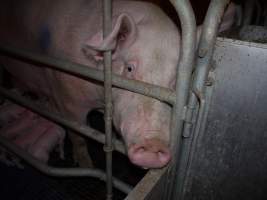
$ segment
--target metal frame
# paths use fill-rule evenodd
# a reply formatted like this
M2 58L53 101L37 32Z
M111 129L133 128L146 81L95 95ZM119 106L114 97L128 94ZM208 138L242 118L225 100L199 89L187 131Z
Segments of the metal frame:
M174 106L172 113L172 128L171 139L172 143L171 145L173 152L173 156L172 161L167 177L167 188L165 196L166 199L171 199L175 190L176 190L175 186L177 170L179 163L179 159L178 158L181 150L180 146L181 146L182 139L181 135L184 121L185 108L188 96L190 86L191 76L193 68L195 54L196 34L196 22L192 7L189 0L171 0L171 2L174 6L177 12L181 22L182 34L181 48L179 62L177 68L176 93L176 103Z
M106 174L102 171L97 169L83 168L58 168L49 166L36 159L28 153L19 147L13 144L6 139L2 136L0 136L0 145L1 145L8 149L27 162L32 166L41 172L50 176L65 177L90 177L97 178L106 182L107 178ZM125 193L129 193L132 189L132 187L113 177L113 183L116 188Z
M204 112L204 85L208 72L218 26L225 7L230 0L212 0L205 20L200 42L198 53L197 68L196 68L193 93L189 92L195 58L196 40L196 24L194 15L189 0L170 0L176 9L180 19L182 28L182 39L179 63L177 67L177 73L176 90L174 93L172 90L135 80L130 80L111 73L111 51L104 52L104 74L103 71L78 64L58 59L54 59L38 54L20 50L14 49L0 45L0 53L22 59L31 60L35 62L44 64L57 70L63 71L87 80L92 79L100 81L104 80L105 92L105 126L106 136L104 150L106 151L107 167L106 165L107 175L98 170L90 169L67 169L53 168L40 163L30 155L21 152L20 148L16 147L0 137L0 143L20 156L42 172L52 175L61 176L91 176L100 178L107 181L107 199L112 200L112 183L119 189L125 192L129 192L129 187L113 178L112 182L112 157L113 145L111 127L112 118L111 89L112 85L116 87L122 88L166 102L173 106L172 119L171 147L173 151L173 159L169 168L165 168L161 170L152 170L144 177L145 181L154 172L158 172L162 175L165 170L169 170L166 178L167 188L165 192L165 199L176 199L182 196L182 194L190 149L190 140L185 139L190 137L190 132L192 123L189 119L194 116L193 112L198 101L200 102L197 127L201 127L201 117ZM12 94L3 88L0 88L0 94L40 114L49 119L78 132L99 142L104 143L104 138L95 131L74 121L70 121L40 109L36 106L32 106L24 100ZM104 38L111 30L111 19L112 13L111 0L103 0L104 10L104 15L103 20L104 26ZM120 152L125 153L122 143L118 141L114 141L115 149ZM133 192L138 191L141 182ZM187 107L188 97L190 93L189 105Z
M173 184L172 197L174 199L183 199L184 189L186 185L185 181L187 176L188 171L188 167L191 163L194 155L195 145L198 139L198 135L201 131L202 126L207 109L206 110L205 93L205 83L207 79L210 68L218 27L223 15L224 10L230 0L211 0L204 22L200 39L198 50L195 72L194 71L193 85L192 90L189 97L185 119L183 130L182 131L182 126L177 132L183 135L182 142L178 143L180 149L177 153L177 168L175 168L176 175L172 183ZM193 124L194 118L197 118L196 125ZM194 129L194 135L192 138L191 133ZM182 136L178 136L181 141ZM197 102L199 104L197 107ZM194 116L197 114L197 117Z

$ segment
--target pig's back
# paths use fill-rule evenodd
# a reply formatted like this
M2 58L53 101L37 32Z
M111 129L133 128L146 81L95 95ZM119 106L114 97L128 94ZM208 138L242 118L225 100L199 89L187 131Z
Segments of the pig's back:
M97 24L99 24L96 20L98 16L94 16L99 12L94 8L98 1L93 1L53 0L40 1L34 0L20 0L22 1L12 0L1 1L0 12L0 26L4 27L0 32L0 44L9 45L13 47L28 50L33 52L60 58L84 64L88 64L86 58L82 55L81 48L82 44L86 38L93 34L92 31ZM38 67L16 60L10 59L9 57L1 56L0 61L5 67L8 72L16 79L17 85L44 94L49 95L50 91L48 84L52 80L51 73L47 73L48 70L42 67Z

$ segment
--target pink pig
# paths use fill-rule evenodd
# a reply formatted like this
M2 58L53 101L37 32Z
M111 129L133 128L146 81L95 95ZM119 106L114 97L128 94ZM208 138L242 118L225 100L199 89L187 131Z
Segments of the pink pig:
M180 47L180 32L173 22L157 7L150 3L134 1L113 0L113 30L103 41L102 34L102 1L96 0L53 0L41 1L33 0L21 1L9 0L1 3L0 12L0 24L3 28L0 33L0 41L21 48L97 68L97 62L102 59L102 51L109 49L113 51L113 72L124 77L141 81L172 89L176 78L176 69ZM171 153L169 147L171 106L155 99L121 89L113 88L113 121L116 128L121 134L125 143L129 158L133 164L146 168L160 168L166 165L171 159ZM49 99L50 107L64 116L78 121L85 124L87 114L93 109L104 107L103 84L95 81L86 81L71 75L48 68L38 67L2 56L1 61L12 76L18 86L33 91L40 96L45 96ZM81 138L71 134L74 150L74 157L81 166L90 164L85 141Z
M26 109L22 107L8 102L0 107L0 117L4 123L3 122L0 131L0 135L10 140L23 149L27 151L36 158L44 162L47 162L49 158L49 155L55 147L59 147L60 152L60 156L63 160L64 157L63 150L64 145L63 144L65 136L65 130L59 126ZM12 120L10 119L12 115Z

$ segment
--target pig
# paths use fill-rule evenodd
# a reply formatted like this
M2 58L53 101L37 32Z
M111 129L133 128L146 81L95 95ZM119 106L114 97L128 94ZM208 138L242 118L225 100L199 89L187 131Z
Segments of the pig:
M112 72L127 78L142 81L175 90L176 69L179 57L180 47L180 31L161 9L151 3L134 1L113 0L112 31L104 40L102 36L102 0L48 0L44 1L32 0L17 1L13 0L1 1L0 14L0 24L2 28L0 34L0 42L9 45L54 57L78 63L98 69L104 69L98 63L103 60L103 51L112 50ZM171 158L171 152L169 147L171 112L171 107L164 102L122 89L113 88L112 98L113 106L113 122L116 129L121 134L127 150L128 157L133 164L145 168L160 168L166 166ZM48 68L35 66L31 63L26 63L2 56L1 63L12 76L16 86L35 92L40 97L44 96L48 99L50 108L65 117L86 124L87 115L92 109L104 108L103 84L92 80L84 80L71 75ZM87 166L91 164L84 139L74 134L69 134L73 144L74 159L82 166Z
M63 144L65 136L65 130L60 127L54 123L27 109L10 102L6 102L0 106L0 118L1 120L0 135L13 142L21 148L28 152L34 157L39 160L43 162L47 162L49 158L50 153L54 148L59 147L60 158L63 159L65 154L63 153L64 145ZM1 151L3 161L5 152L6 151Z
M10 102L6 102L1 105L0 108L0 127L3 127L4 125L9 123L13 121L19 117L17 116L24 115L25 109L15 104L13 104Z

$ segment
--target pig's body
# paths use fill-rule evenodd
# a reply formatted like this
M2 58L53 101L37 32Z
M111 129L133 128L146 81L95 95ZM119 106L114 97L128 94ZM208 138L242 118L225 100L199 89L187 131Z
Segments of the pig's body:
M174 77L175 68L178 60L179 35L177 29L161 10L151 4L138 2L122 1L114 1L113 18L113 26L120 31L114 31L107 42L101 39L102 31L102 8L101 1L75 0L66 0L40 1L32 0L19 1L9 0L5 3L2 2L0 9L0 25L5 28L0 31L0 42L13 46L91 66L96 66L96 62L101 58L101 54L97 53L101 49L109 48L114 50L113 72L126 77L144 81L166 87L170 87ZM129 156L132 162L143 167L153 168L161 167L167 164L170 158L170 152L168 147L170 112L170 107L156 100L126 91L114 88L113 98L114 106L114 125L121 132L127 146ZM35 67L9 58L3 57L1 61L14 78L16 85L33 91L41 96L46 96L50 102L50 107L67 117L86 124L86 114L92 109L103 107L103 89L101 85L76 78L70 75L46 68ZM86 154L80 146L86 144L76 137L73 141L76 148L76 160L86 160ZM156 38L165 38L160 41Z
M90 66L96 67L97 62L102 59L101 51L109 49L113 51L113 72L128 78L142 81L170 88L174 85L180 45L180 34L173 22L157 7L149 3L133 1L113 0L113 30L103 42L102 35L102 1L96 0L49 0L45 1L29 0L20 1L8 0L0 5L0 24L2 28L0 34L0 42L41 53ZM170 107L160 101L120 89L113 89L113 101L114 105L113 118L115 127L122 135L125 142L130 160L137 165L148 168L156 168L165 166L170 161L170 151L168 147L169 140L170 112ZM69 118L77 120L82 123L86 123L86 115L91 109L103 107L103 86L93 81L89 82L51 69L36 67L7 58L1 58L1 62L5 65L7 70L13 75L17 84L33 91L41 96L45 96L49 99L50 105L54 110ZM86 161L87 155L85 148L81 148L86 145L81 139L76 137L73 141L75 158L81 162Z

